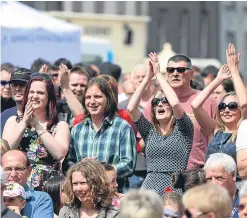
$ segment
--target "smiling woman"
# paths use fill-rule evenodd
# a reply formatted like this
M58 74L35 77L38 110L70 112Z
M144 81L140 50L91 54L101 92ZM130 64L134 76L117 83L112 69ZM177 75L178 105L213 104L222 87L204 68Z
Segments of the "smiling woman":
M3 138L8 141L11 149L15 149L18 148L23 151L26 152L32 167L32 172L29 178L28 183L31 189L42 190L45 181L46 181L53 175L59 174L59 162L67 153L69 145L69 126L63 121L58 122L56 107L56 100L54 87L50 78L44 74L36 73L31 75L31 79L27 83L23 98L22 115L12 116L7 121L3 133ZM13 135L10 129L15 129L15 134Z
M111 191L108 180L105 173L103 166L98 161L86 159L72 166L68 171L64 187L64 191L67 197L66 204L61 210L59 214L59 218L65 218L72 217L70 218L88 217L109 218L113 218L117 217L118 213L118 209L111 205L114 193Z

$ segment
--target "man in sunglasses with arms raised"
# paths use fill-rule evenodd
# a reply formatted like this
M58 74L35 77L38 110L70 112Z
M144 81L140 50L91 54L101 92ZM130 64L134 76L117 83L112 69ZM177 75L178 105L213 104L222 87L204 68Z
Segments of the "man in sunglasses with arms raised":
M10 108L1 113L1 136L6 122L9 117L14 116L17 114L20 116L21 116L21 109L24 92L26 84L30 78L31 72L31 71L25 68L17 68L11 75L11 77L9 82L12 93L12 97L14 101L14 105ZM16 103L16 107L15 105Z
M194 135L192 148L189 159L187 168L194 168L203 167L205 159L205 155L208 143L208 138L204 135L202 130L195 119L191 106L191 104L194 99L200 92L199 90L196 90L191 87L191 83L193 78L193 74L192 65L190 58L184 55L178 54L173 56L168 60L166 77L168 82L175 92L178 97L179 101L181 102L182 106L186 113L191 119L194 125ZM215 112L216 108L216 101L210 97L209 97L203 106L204 110L208 113L211 118L216 118ZM151 120L151 108L152 107L147 107L144 112L145 117ZM151 100L149 105L151 106Z

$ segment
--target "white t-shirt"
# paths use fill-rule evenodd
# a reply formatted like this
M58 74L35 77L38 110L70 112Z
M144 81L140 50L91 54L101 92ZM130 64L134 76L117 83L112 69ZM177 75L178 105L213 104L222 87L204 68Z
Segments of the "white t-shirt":
M246 119L242 121L239 127L237 136L236 145L236 150L237 152L244 149L247 149L247 119Z

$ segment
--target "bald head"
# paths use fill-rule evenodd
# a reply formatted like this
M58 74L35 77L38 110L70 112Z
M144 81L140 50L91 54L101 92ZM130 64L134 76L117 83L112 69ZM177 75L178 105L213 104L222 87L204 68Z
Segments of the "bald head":
M6 174L6 182L15 182L23 186L25 186L31 171L27 157L22 151L16 150L10 150L3 155L1 161L2 166Z

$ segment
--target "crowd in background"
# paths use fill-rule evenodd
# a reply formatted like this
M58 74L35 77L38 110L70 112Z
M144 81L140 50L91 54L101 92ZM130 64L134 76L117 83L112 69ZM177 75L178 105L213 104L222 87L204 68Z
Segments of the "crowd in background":
M105 62L98 66L79 63L72 65L69 60L62 58L53 63L40 59L36 60L29 69L24 68L7 63L1 66L1 217L19 217L38 218L42 217L81 218L159 218L163 217L178 218L185 217L189 218L206 217L226 218L247 217L247 147L247 89L238 67L241 59L232 43L226 49L226 63L219 69L213 66L200 69L191 62L190 58L182 54L173 55L168 61L166 72L161 72L157 53L150 52L148 64L137 64L130 73L122 73L120 66Z

